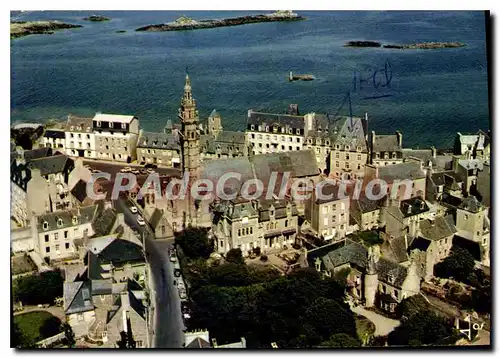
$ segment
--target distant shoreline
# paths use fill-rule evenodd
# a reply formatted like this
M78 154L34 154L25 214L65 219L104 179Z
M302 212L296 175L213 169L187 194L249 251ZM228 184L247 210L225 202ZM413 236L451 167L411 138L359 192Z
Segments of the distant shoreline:
M272 14L254 15L218 20L201 20L197 21L187 17L183 16L176 20L176 21L164 24L150 25L138 28L134 31L147 31L151 32L160 31L176 31L189 30L213 28L222 27L244 25L244 24L268 22L281 22L305 20L306 18L290 12L277 12Z
M465 47L466 44L459 42L426 42L410 44L386 44L382 45L380 42L374 41L348 41L343 47L372 47L376 48L397 49L431 49L450 48L454 48Z
M74 28L80 28L84 26L80 25L76 25L64 23L56 21L35 21L21 22L15 21L10 23L10 38L12 39L34 34L53 34L55 30Z

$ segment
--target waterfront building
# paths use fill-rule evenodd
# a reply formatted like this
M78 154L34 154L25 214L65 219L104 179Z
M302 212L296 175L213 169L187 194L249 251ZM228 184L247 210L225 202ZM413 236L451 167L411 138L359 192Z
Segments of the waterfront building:
M92 126L92 118L82 118L69 115L67 121L65 128L65 142L66 154L73 157L92 158L96 158L96 141Z
M371 154L370 163L375 166L384 166L402 163L403 161L403 143L402 145L403 135L398 130L395 135L377 135L373 130L370 140L370 150Z
M104 114L98 113L92 119L92 127L95 137L95 141L96 159L102 159L129 163L136 160L136 149L139 132L139 121L135 116L127 115Z
M159 167L165 167L180 168L181 164L181 158L180 154L181 150L178 136L174 134L151 132L145 132L141 128L137 145L137 160L141 165L152 164L156 165Z
M49 128L51 129L46 129L43 135L40 139L40 146L43 147L53 148L53 149L67 154L66 149L66 135L64 129L54 128Z

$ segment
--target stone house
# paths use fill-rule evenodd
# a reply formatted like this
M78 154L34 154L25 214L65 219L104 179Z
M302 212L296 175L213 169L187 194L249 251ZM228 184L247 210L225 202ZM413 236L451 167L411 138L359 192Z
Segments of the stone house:
M454 154L461 157L465 157L484 160L488 160L490 157L490 147L491 141L490 132L486 133L480 129L476 134L463 134L457 131L457 136L455 137L454 148Z
M380 251L377 245L367 248L360 244L347 239L347 240L311 250L306 253L309 266L313 267L319 272L331 277L342 271L348 270L347 278L348 292L355 300L363 303L367 307L376 306L388 312L394 312L398 304L404 299L420 292L420 279L416 267L413 263L408 266L402 265L386 259L380 255Z
M426 172L423 168L423 162L416 160L408 160L407 162L378 167L373 165L367 165L365 174L363 187L366 189L372 180L379 179L385 182L387 192L390 196L391 199L402 200L414 197L424 197L426 190ZM375 194L379 191L373 190L373 193ZM380 184L375 183L374 188Z
M453 238L456 231L453 221L453 217L450 215L445 217L439 216L433 219L426 219L419 222L419 228L418 235L413 239L409 238L409 243L408 250L411 260L417 264L419 274L425 281L429 281L434 275L434 266L439 262L448 257L453 243Z
M326 240L338 241L344 238L348 229L350 212L350 200L347 194L343 199L339 194L340 186L330 183L324 183L320 182L318 186L323 194L324 198L318 197L316 191L313 192L310 198L306 203L305 216L306 220L310 223L310 227L315 234L322 237Z
M69 115L65 128L65 144L66 154L73 157L92 158L96 158L96 141L92 126L92 118L82 118Z
M96 159L102 159L129 163L136 160L136 149L139 132L139 121L135 116L127 115L104 114L98 113L92 118L92 129L95 136Z
M161 209L155 209L148 220L150 225L153 230L155 234L155 239L161 239L170 238L174 236L174 232L172 227L166 216L166 213Z
M97 204L93 206L54 212L44 214L36 217L36 234L34 244L34 249L42 258L46 257L52 260L62 260L70 258L78 258L78 251L74 240L92 236L94 232L92 225L99 211Z
M258 247L264 252L274 249L282 249L295 243L298 227L298 215L296 207L291 200L285 199L281 200L271 199L250 200L241 197L228 201L217 202L213 205L214 217L213 233L215 238L217 252L224 254L234 248L239 248L245 256Z
M457 231L456 235L460 237L476 243L480 246L480 250L481 260L485 265L489 266L490 254L490 220L488 216L488 208L480 203L475 196L471 196L468 197L458 206L456 214L456 227Z
M244 132L230 131L221 130L216 132L216 135L207 134L201 135L200 142L202 159L223 159L240 157L244 157L248 156L248 151L247 138Z
M429 207L422 197L416 197L410 199L404 200L400 202L396 201L391 201L388 206L382 208L381 226L385 227L384 231L388 235L394 237L398 237L406 235L413 237L417 235L420 221L431 215Z
M64 129L60 128L49 128L51 129L46 129L43 135L39 141L40 147L52 148L55 150L61 151L62 153L66 153L66 137Z
M180 168L181 162L181 158L180 154L181 150L178 136L174 134L147 132L140 130L137 146L137 159L140 164L153 164L159 167L167 167Z
M460 159L457 157L453 157L453 169L455 173L456 178L463 183L463 190L467 195L470 191L471 187L477 185L477 180L479 172L483 170L483 161L479 159L472 159L468 158L464 159Z
M381 208L388 205L388 197L387 195L377 200L372 200L370 199L362 192L357 200L351 198L350 205L350 216L355 222L358 226L359 230L364 231L375 229L379 227L380 220Z
M371 154L370 163L377 167L403 163L403 149L402 145L403 135L398 130L395 135L383 135L377 134L372 130L370 141L370 152Z

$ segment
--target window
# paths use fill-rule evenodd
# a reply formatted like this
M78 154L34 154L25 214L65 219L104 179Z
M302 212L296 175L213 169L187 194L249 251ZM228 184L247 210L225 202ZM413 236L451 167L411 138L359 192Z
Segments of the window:
M357 160L361 160L361 155L357 155Z
M394 151L392 154L392 159L396 159L396 154Z
M328 219L326 216L324 219L324 225L327 226L328 224Z
M336 159L339 159L339 152L336 152Z
M464 216L464 220L467 220L468 219L468 215L466 213Z
M300 138L296 138L296 140L299 144L300 142Z
M253 129L254 131L255 127L252 123L251 128L252 131Z
M296 150L300 150L300 147L296 147Z
M55 245L55 248L56 252L59 251L60 245Z
M64 231L64 238L67 239L68 237L68 231Z
M219 247L220 246L222 249L224 247L224 243L221 239Z
M46 253L50 253L50 247L46 247L45 249Z
M138 340L140 341L136 341L136 347L138 348L142 348L143 346L143 345L142 341Z
M90 134L87 134L86 137L88 139L90 139Z
M65 249L69 250L68 249L70 248L70 244L69 243L65 243Z
M349 153L346 153L346 160L347 160L351 159L349 157Z
M122 129L126 129L127 128L126 123L122 123L121 126Z
M84 319L84 318L83 314L78 314L77 317L78 321L83 321Z
M336 161L336 167L339 167L339 163L340 162Z
M285 220L285 227L288 227L288 220Z
M109 123L109 128L113 128L114 127L114 123L112 122Z
M299 135L300 135L300 129L296 129L296 134Z
M54 239L57 240L58 240L58 233L54 233Z
M255 139L255 134L251 134L251 138L254 139Z
M45 242L49 242L49 236L47 233L45 236Z
M238 236L241 236L241 229L238 229Z
M99 121L96 122L97 126L97 127L101 127L101 122Z
M328 206L324 206L323 209L323 214L329 213L328 212Z

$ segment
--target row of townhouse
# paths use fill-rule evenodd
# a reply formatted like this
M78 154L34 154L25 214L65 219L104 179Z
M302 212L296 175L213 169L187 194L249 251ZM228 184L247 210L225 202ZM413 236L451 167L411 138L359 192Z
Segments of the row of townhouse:
M53 128L47 129L40 141L40 146L53 148L61 152L73 157L108 160L129 163L136 160L137 154L136 149L139 133L139 120L134 116L97 113L93 118L83 118L69 115L65 125L61 128Z

